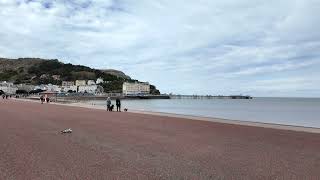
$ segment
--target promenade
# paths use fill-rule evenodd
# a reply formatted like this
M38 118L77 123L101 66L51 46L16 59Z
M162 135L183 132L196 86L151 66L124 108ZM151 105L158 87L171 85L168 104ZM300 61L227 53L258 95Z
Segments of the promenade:
M6 100L0 99L0 179L12 179L16 180L35 179L64 179L68 180L79 179L170 179L174 180L181 179L247 180L320 180L320 134L231 124L194 120L176 117L169 117L125 112L119 113L102 110L32 102L27 102L10 99ZM60 131L70 127L74 132L70 134L61 134Z

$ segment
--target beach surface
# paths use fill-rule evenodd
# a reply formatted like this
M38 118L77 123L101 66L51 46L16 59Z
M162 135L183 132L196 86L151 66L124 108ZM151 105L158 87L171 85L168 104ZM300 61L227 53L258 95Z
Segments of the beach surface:
M34 102L0 99L0 179L159 179L205 179L230 180L234 179L253 180L275 179L304 180L320 180L320 136L317 129L289 129L294 127L271 125L247 124L243 122L229 124L222 120L210 120L188 117L147 113L111 112L97 108L76 107L53 104L42 104ZM70 127L74 131L70 134L61 134L60 131Z

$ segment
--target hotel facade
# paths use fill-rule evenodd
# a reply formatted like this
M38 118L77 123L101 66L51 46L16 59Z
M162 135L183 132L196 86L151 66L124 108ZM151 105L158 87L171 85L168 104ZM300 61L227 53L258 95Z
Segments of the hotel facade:
M123 94L126 95L143 95L150 94L150 84L148 83L140 83L136 82L132 83L126 82L124 83L123 84Z

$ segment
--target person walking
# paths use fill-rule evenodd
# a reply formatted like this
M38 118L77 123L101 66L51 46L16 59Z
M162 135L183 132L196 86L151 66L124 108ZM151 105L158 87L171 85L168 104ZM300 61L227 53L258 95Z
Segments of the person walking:
M117 112L121 112L121 102L119 97L117 97L116 102Z
M43 104L44 100L44 96L42 94L40 97L41 104Z
M107 111L110 111L111 104L111 100L109 96L107 99Z

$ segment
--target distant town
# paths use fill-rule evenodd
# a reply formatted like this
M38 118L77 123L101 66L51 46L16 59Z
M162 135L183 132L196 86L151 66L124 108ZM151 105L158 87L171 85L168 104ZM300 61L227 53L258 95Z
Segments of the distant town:
M58 96L107 96L111 94L119 96L152 95L160 95L160 91L153 85L148 82L142 82L132 78L121 71L112 69L95 69L80 65L66 64L57 60L53 60L34 58L24 58L12 59L0 58L0 92L12 95L15 94L20 96L33 95L41 93L54 94Z
M75 99L79 100L104 99L108 97L134 98L143 99L251 99L250 96L237 95L225 96L219 95L215 96L211 95L182 95L170 93L171 94L163 94L153 85L148 82L143 82L131 78L131 77L120 71L111 69L95 69L80 65L66 64L54 59L53 60L34 58L24 58L12 59L0 58L0 94L5 94L10 96L31 98L38 99L41 95L53 97L63 99L73 100Z
M105 83L105 81L101 78L94 80L86 80L66 81L62 81L62 85L45 84L37 85L19 84L15 84L11 82L4 81L0 82L0 92L10 95L19 94L27 94L46 93L67 94L78 93L96 95L101 95L105 94L104 89L100 84ZM150 95L150 84L147 82L124 82L122 89L122 95L128 96L133 95Z
M61 85L46 84L36 85L19 84L15 84L11 82L4 81L0 82L0 94L12 95L16 95L16 97L22 96L33 95L39 95L41 94L50 97L55 97L59 96L66 97L70 96L73 97L97 97L104 98L108 96L114 97L117 96L132 98L149 99L252 99L251 96L236 95L224 96L220 95L216 96L208 95L173 95L175 94L152 95L150 92L150 84L147 82L124 82L122 86L122 93L105 93L104 88L99 84L106 83L102 78L99 78L95 80L86 80L66 81L62 81Z

